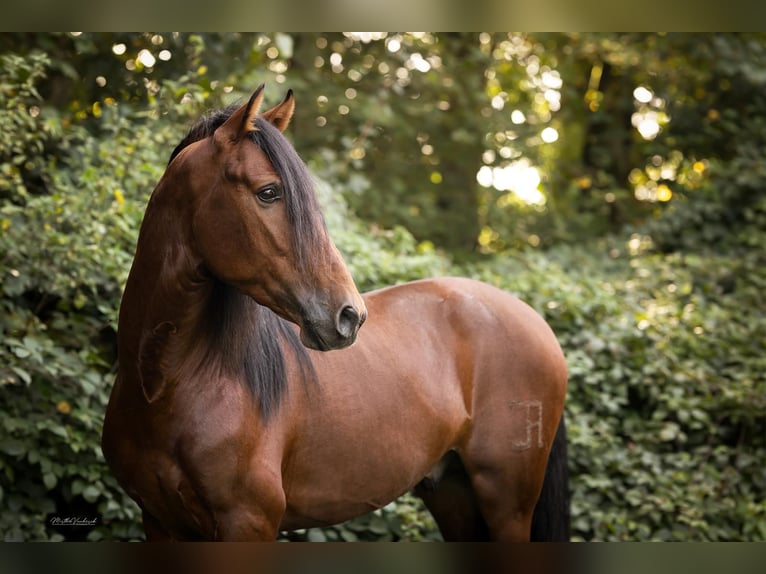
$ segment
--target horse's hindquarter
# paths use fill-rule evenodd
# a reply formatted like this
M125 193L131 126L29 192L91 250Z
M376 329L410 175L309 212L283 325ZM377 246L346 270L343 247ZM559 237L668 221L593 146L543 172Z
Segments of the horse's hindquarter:
M543 362L557 362L558 345L542 319L516 298L479 282L457 279L424 280L375 292L366 296L369 317L354 346L346 350L312 355L320 378L320 388L299 394L301 418L296 423L284 476L287 505L284 528L296 528L341 520L384 505L417 484L449 449L480 451L477 440L509 441L508 450L525 442L528 427L526 409L547 402L551 415L563 407L562 389L535 383L548 368ZM542 438L546 430L541 426L537 431Z

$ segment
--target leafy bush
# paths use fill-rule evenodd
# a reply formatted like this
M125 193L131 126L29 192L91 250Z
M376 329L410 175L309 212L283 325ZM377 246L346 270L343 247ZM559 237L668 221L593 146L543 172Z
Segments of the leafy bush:
M382 229L376 226L370 227L363 223L349 212L342 190L333 191L326 180L317 179L317 190L331 236L337 245L352 273L359 289L365 291L410 280L447 274L451 268L449 259L444 255L435 251L433 245L427 242L418 243L410 232L404 228ZM316 167L315 173L322 174L321 168Z
M684 199L674 202L668 211L648 224L647 230L653 238L656 248L664 252L683 251L696 251L713 248L719 251L758 248L762 239L761 231L766 228L766 143L759 145L751 141L740 148L740 153L727 162L715 161L710 168L710 176L699 189L685 190Z
M85 537L90 540L135 538L142 535L139 510L108 471L100 449L101 424L114 377L117 313L120 296L129 271L143 209L174 145L180 138L192 106L171 110L174 122L159 123L109 99L96 106L85 120L77 121L45 105L34 86L46 74L47 57L35 54L25 58L5 54L0 62L0 106L7 111L0 118L0 130L5 136L0 145L0 280L0 406L4 414L0 434L0 530L5 540L37 540ZM50 519L69 516L99 517L91 528L59 528Z

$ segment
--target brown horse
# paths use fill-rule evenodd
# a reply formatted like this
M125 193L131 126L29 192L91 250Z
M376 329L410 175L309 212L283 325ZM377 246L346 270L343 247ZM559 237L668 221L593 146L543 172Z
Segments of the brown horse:
M422 496L447 540L528 540L538 498L537 538L560 539L567 536L565 433L561 420L567 381L565 361L554 334L540 316L514 296L482 283L458 278L423 280L360 296L342 258L327 234L307 169L282 133L295 110L291 91L280 104L259 115L263 85L246 104L204 117L177 147L148 204L121 307L119 322L119 369L104 422L103 453L120 483L141 507L147 539L274 540L280 531L334 524L378 508L411 489Z

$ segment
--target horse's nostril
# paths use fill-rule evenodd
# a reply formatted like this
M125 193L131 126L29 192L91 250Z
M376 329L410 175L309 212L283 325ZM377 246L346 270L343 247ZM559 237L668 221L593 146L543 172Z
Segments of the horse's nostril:
M346 305L341 311L338 317L337 326L337 330L340 335L345 338L352 337L361 324L359 312L352 306Z

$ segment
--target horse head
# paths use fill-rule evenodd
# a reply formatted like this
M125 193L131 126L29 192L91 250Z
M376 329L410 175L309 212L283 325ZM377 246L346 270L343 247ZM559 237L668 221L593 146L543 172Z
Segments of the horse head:
M247 102L233 112L212 136L188 146L171 161L168 171L191 189L191 230L194 246L207 270L219 280L238 289L277 314L300 327L302 344L310 348L322 351L346 347L353 343L366 316L365 305L341 256L328 234L316 197L308 169L282 133L292 119L295 103L291 90L281 103L262 113L259 109L263 99L262 84Z

